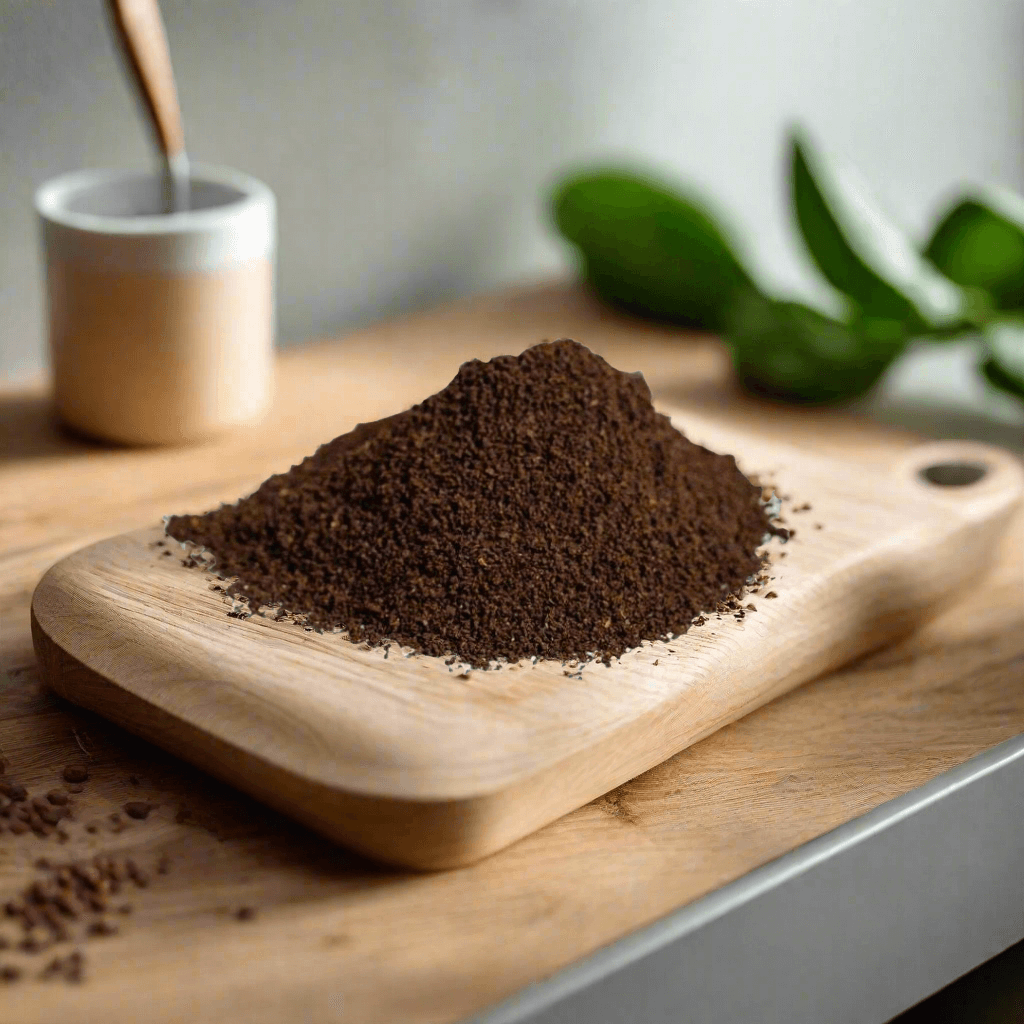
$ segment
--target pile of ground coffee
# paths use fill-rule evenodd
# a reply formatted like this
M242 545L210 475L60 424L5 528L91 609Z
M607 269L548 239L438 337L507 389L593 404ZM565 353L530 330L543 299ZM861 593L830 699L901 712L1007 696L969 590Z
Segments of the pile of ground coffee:
M305 616L317 628L342 628L353 641L395 641L432 656L452 655L476 667L533 656L560 660L615 657L643 642L684 632L700 612L714 610L729 594L738 594L763 563L756 550L772 529L757 487L743 476L733 459L691 443L654 409L643 377L618 371L576 341L562 340L532 347L519 356L467 362L447 388L400 415L362 426L328 443L288 472L268 478L251 496L207 514L169 517L167 534L207 549L221 578L238 577L229 590L253 607L276 606Z

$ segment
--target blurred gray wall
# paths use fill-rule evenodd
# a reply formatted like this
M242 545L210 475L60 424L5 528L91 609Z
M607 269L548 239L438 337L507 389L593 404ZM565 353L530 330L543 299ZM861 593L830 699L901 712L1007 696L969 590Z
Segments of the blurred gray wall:
M546 226L542 195L557 171L584 159L629 153L711 190L745 237L767 283L814 296L816 286L790 228L782 177L784 124L799 116L829 148L854 160L908 225L918 233L952 186L963 180L995 180L1024 190L1024 6L1017 0L411 0L261 0L164 0L162 5L179 80L189 150L195 159L232 165L260 176L276 190L280 204L279 323L283 342L345 329L394 312L554 271L565 264L562 250ZM144 166L150 154L106 37L99 0L0 0L0 379L18 379L44 366L38 254L31 199L34 186L51 175L82 166Z

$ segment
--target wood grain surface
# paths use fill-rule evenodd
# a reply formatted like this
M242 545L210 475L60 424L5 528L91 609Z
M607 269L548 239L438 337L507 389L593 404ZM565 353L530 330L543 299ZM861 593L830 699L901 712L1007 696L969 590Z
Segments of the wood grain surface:
M965 589L956 603L903 641L786 694L647 772L476 865L427 875L374 866L43 688L33 655L29 613L31 592L50 565L86 544L149 525L167 512L230 501L356 423L396 412L445 385L463 359L520 350L544 338L575 336L624 369L643 369L657 398L722 425L755 429L762 437L879 469L905 453L918 440L842 413L777 408L737 395L729 383L725 356L715 341L619 317L573 288L546 286L478 299L283 354L276 407L263 426L215 443L185 449L117 450L74 439L53 427L43 387L0 395L0 745L8 776L44 793L70 761L89 763L91 778L76 804L67 842L0 833L0 896L7 900L38 877L36 858L71 859L101 852L128 852L144 864L166 854L170 868L135 898L135 910L116 936L75 941L87 960L83 985L35 979L48 957L0 949L0 962L24 969L23 979L0 988L0 1019L6 1022L101 1021L457 1021L1024 730L1024 524L1018 516L1002 539L992 572ZM85 831L132 798L159 804L146 821ZM233 912L242 905L257 908L254 919L239 922ZM0 921L0 935L18 938L12 922Z
M165 30L156 0L106 0L111 19L133 73L137 80L139 95L149 114L161 148L169 157L184 152L184 135L181 114Z
M63 559L46 573L33 595L31 626L44 679L59 695L110 719L360 852L398 866L437 869L471 864L617 787L784 692L906 633L985 569L1024 492L1024 475L1017 459L998 449L955 443L921 445L886 472L821 457L716 426L684 412L673 419L679 429L717 451L734 455L747 474L773 480L793 533L785 544L776 536L763 549L773 561L737 615L705 608L706 620L675 639L647 642L608 664L525 660L483 672L449 658L420 656L397 645L372 648L266 616L239 618L212 573L186 566L182 549L159 526L110 538ZM929 467L984 463L989 471L969 487L936 486L921 475Z

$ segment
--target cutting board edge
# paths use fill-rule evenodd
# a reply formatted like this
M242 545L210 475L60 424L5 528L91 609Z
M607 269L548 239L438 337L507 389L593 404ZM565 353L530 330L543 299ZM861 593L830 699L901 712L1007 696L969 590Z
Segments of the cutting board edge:
M787 691L897 636L939 608L935 601L926 608L907 609L906 622L880 621L864 641L856 639L839 653L819 650L815 666L805 664L797 678L791 675L720 715L709 728L691 729L685 738L652 744L643 735L653 721L678 715L679 708L644 712L589 746L531 772L508 778L504 786L464 796L429 798L361 794L305 777L159 707L96 672L50 637L36 613L36 600L50 573L40 583L32 602L32 635L45 677L60 694L111 719L340 842L378 860L425 870L461 866L491 854L569 811L587 803ZM975 562L992 557L996 540L1020 501L1020 489L1008 495L997 513L989 505L984 523L963 521L943 538L952 550L959 532ZM627 757L622 755L622 746L635 736L638 741ZM939 568L936 578L950 573ZM962 559L958 582L963 583Z

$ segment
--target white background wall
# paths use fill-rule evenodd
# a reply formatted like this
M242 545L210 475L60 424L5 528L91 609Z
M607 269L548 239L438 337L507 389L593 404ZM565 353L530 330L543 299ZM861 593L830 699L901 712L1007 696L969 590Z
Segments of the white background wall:
M193 158L233 165L262 177L277 191L280 207L280 331L283 342L328 333L412 307L557 270L565 257L546 223L542 195L559 170L590 158L631 155L710 190L745 240L763 279L779 288L812 296L816 286L791 229L783 180L785 124L800 118L827 147L853 159L910 227L919 232L959 181L996 181L1024 190L1024 7L1018 0L414 0L262 0L162 0ZM150 152L105 34L99 0L0 0L0 379L24 377L44 364L39 265L31 196L37 182L79 166L144 165Z

